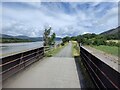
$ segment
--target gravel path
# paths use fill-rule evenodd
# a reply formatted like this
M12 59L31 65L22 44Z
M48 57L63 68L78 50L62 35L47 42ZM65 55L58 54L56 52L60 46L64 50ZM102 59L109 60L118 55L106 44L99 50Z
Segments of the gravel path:
M70 42L65 48L64 46L64 50L63 48L59 53L54 56L55 57L72 57L72 43Z
M44 58L44 59L33 64L25 69L14 75L5 81L3 83L3 88L80 88L80 84L79 79L75 62L74 58L71 58L71 48L72 44L70 43L69 45L64 48L64 49L60 51L60 53L55 56L57 57Z

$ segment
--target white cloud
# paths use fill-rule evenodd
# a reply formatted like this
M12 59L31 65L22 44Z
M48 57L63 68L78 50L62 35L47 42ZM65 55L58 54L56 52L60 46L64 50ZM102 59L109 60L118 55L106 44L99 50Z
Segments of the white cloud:
M86 34L91 32L83 32L83 34Z
M102 32L102 30L110 30L108 29L116 28L118 25L118 7L115 7L111 9L107 11L107 12L101 19L97 20L96 24L97 28L100 28L101 30L100 32Z
M2 0L2 2L119 2L119 0Z
M14 8L3 7L3 32L7 34L14 35L18 35L37 36L41 36L43 33L44 28L46 24L49 25L51 25L53 30L52 32L54 32L58 35L56 36L65 36L70 35L70 36L82 34L86 32L90 32L97 33L101 32L101 30L111 29L111 28L116 26L117 22L117 14L118 16L117 10L117 6L111 7L111 9L108 9L104 15L100 17L97 16L97 13L101 12L100 14L102 13L103 7L97 8L99 9L94 10L95 6L99 5L100 3L101 2L92 3L90 8L83 10L81 9L83 8L78 8L78 5L86 4L84 3L69 3L71 9L76 11L73 11L75 12L71 14L67 13L61 4L62 3L52 4L52 6L48 6L51 4L44 6L43 4L39 3L31 3L27 2L29 3L24 3L34 7L33 9L29 8L20 9ZM48 8L49 7L51 8Z

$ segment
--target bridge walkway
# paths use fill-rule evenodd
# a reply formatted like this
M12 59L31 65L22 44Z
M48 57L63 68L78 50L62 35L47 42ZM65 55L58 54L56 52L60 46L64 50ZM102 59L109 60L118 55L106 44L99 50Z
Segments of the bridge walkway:
M25 69L21 71L9 78L3 82L3 88L80 88L80 84L78 75L74 58L72 57L71 56L72 50L71 50L72 45L70 42L65 48L64 48L57 54L53 57L47 58L45 58L31 65Z

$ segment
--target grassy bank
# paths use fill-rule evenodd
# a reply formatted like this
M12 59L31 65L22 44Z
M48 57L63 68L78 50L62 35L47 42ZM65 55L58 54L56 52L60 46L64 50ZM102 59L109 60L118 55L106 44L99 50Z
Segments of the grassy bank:
M118 47L116 46L109 46L102 45L98 46L91 46L97 49L105 52L113 55L118 56Z
M64 46L60 45L57 47L55 47L50 50L46 53L45 54L46 57L51 57L58 53L61 49L68 45L68 43L64 43L66 44Z
M78 44L76 41L72 41L72 54L73 58L75 56L80 56L80 52Z

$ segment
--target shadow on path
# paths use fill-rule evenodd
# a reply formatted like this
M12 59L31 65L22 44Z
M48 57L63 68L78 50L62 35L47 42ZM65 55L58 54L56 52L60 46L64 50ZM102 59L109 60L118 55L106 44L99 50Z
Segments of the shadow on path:
M81 58L78 56L76 56L74 57L75 61L77 70L80 84L82 89L83 88L86 90L89 88L95 88L95 87L89 75L82 62L81 63Z

